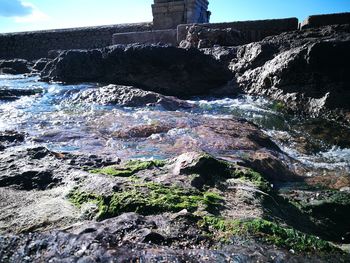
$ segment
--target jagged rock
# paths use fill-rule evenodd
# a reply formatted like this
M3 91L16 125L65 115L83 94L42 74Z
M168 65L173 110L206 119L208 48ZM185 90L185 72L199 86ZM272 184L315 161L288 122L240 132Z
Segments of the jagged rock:
M215 46L211 48L205 48L201 49L202 52L207 55L211 55L213 57L217 60L223 63L228 65L231 61L233 59L237 57L237 53L238 47L229 47Z
M235 46L239 45L243 43L240 32L231 28L221 29L215 29L201 25L194 24L194 25L188 27L187 35L185 40L182 40L179 46L186 49L193 48L208 48L212 47L216 45L223 46Z
M211 57L203 54L199 51L194 49L189 50L179 49L174 47L155 45L135 45L126 46L122 45L111 46L103 49L87 50L72 50L61 52L59 56L53 61L47 65L42 73L42 79L47 80L53 80L69 82L94 81L127 85L133 85L142 89L156 92L166 95L183 97L187 96L205 94L211 90L216 89L225 84L232 79L231 73L217 61Z
M175 97L165 96L154 92L141 90L133 87L128 86L112 85L101 87L102 88L92 89L86 90L79 93L74 97L73 102L94 103L105 105L116 105L130 107L153 106L159 105L163 107L168 110L177 110L183 108L189 108L193 107L192 105Z
M23 59L15 59L11 60L0 60L0 71L2 70L3 73L14 74L20 74L29 73L30 71L28 64L28 61Z
M349 88L350 78L349 74L350 68L346 61L350 60L350 25L340 25L285 33L277 36L268 37L261 41L243 46L238 49L237 58L232 61L230 68L236 75L238 84L246 93L268 96L284 103L287 108L295 112L304 113L314 116L318 116L330 110L340 109L342 111L349 112L350 92Z

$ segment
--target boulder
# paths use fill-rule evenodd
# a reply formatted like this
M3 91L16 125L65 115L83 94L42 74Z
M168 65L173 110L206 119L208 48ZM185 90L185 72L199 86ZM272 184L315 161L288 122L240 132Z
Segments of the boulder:
M46 66L42 74L42 79L47 81L51 80L69 82L77 82L92 81L136 86L145 90L152 91L167 95L183 97L206 94L211 90L219 88L227 83L233 77L227 68L223 67L219 62L195 49L186 50L168 46L156 45L144 45L135 44L131 45L121 45L111 46L103 49L87 50L70 50L61 52L59 56Z
M253 43L240 47L237 52L237 58L232 60L230 68L236 75L238 83L242 90L250 94L264 95L283 102L287 108L295 112L317 116L324 114L330 111L350 111L350 74L350 67L347 62L350 58L350 25L337 25L320 28L290 32L267 38L259 42Z
M15 59L11 60L0 60L0 71L5 74L22 74L29 73L30 71L28 63L28 61L23 59Z
M128 86L114 85L109 85L104 87L93 89L85 90L77 94L73 100L73 102L84 103L95 103L105 105L116 105L128 107L156 106L158 105L168 110L177 110L181 108L190 108L194 106L181 100L174 97L166 96L150 91L146 91L132 87Z
M13 101L18 99L23 96L32 96L37 94L41 94L43 92L42 89L12 89L4 88L0 87L0 101L4 100L5 101Z

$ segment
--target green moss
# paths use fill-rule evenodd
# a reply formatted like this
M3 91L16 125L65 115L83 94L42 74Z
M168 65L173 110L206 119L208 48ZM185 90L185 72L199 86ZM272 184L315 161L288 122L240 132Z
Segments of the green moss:
M161 167L165 165L166 163L165 161L157 160L146 161L136 160L131 160L124 165L122 166L110 166L99 169L90 170L89 172L92 173L124 177L129 177L138 172L142 170L150 169L156 167Z
M279 102L275 102L272 106L272 109L276 111L282 111L286 109L286 107L284 103L280 101Z
M333 251L338 250L328 242L320 239L315 236L306 234L291 228L284 227L272 222L261 219L254 219L245 221L239 220L226 220L222 218L208 216L199 221L199 226L207 228L210 231L215 231L219 232L217 236L221 238L231 236L250 236L271 244L288 249L292 249L296 251L302 251L306 252L317 251Z
M97 204L99 209L98 216L97 214L98 219L103 219L113 217L125 212L136 212L143 215L157 214L165 212L177 212L186 209L191 212L195 212L200 206L209 211L220 205L222 199L218 194L211 192L202 192L194 190L185 189L173 186L166 186L154 183L143 183L145 184L134 185L132 189L127 189L121 192L116 192L109 196L101 196L77 191L72 193L71 194L69 200L78 207L87 202L92 202Z
M231 168L231 175L233 178L242 179L246 181L248 181L252 183L256 186L261 190L265 192L269 192L272 190L269 182L259 173L249 168L242 167L238 166Z

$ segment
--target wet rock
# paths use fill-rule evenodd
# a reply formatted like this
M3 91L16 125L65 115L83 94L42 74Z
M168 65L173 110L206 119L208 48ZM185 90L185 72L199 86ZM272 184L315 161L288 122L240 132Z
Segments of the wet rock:
M34 72L38 72L42 71L49 62L53 60L51 59L46 58L42 58L38 60L34 63L34 64L32 68L32 69Z
M13 69L8 67L5 67L0 69L0 74L8 74L13 75L17 74L17 71Z
M145 90L152 91L166 95L183 97L187 96L205 94L210 90L218 88L232 79L232 74L218 62L209 56L203 55L200 51L193 49L189 50L179 49L174 47L155 45L134 45L125 46L121 45L113 46L97 50L74 50L62 52L54 61L48 64L42 74L43 80L56 80L68 82L94 81L136 86Z
M4 88L0 87L0 100L9 101L13 101L18 99L23 96L31 96L36 95L42 93L42 89L16 89L10 88L12 89Z
M300 207L303 212L309 214L312 219L316 224L318 228L322 230L325 236L334 241L349 243L350 241L350 227L348 223L350 219L350 194L347 192L323 190L318 190L317 188L312 191L304 191L300 190L288 192L288 197L297 202L298 202Z
M234 46L241 45L243 42L240 32L231 28L221 29L215 29L201 25L194 24L194 25L188 27L186 39L181 41L182 42L178 45L182 48L188 49L191 48L209 48L215 45L224 46Z
M27 171L19 174L14 174L7 176L2 175L0 178L0 186L3 187L11 186L19 190L23 190L27 191L36 189L39 190L44 190L49 189L57 185L62 181L58 178L54 178L52 172L48 171Z
M238 119L234 118L230 119L219 118L215 119L211 118L200 118L201 124L192 129L198 134L199 138L205 138L205 142L203 141L201 146L204 151L212 153L219 152L224 149L247 150L266 148L279 152L279 147L275 143L271 141L269 137L261 132L255 125L250 122L243 119Z
M276 182L280 181L285 182L299 181L303 181L304 179L303 177L299 176L290 169L281 159L285 158L287 157L282 156L277 153L266 151L257 151L251 154L245 158L245 165L264 175L266 179L272 182ZM287 161L288 164L291 161Z
M1 132L0 133L0 142L23 142L25 138L25 135L22 133L21 133L14 131L3 131Z
M0 60L0 70L3 69L5 69L5 73L3 70L3 73L14 74L20 74L29 73L30 71L28 64L28 61L27 61L23 59L15 59L11 60Z
M3 261L14 262L19 262L25 260L32 262L110 262L210 262L229 262L233 261L246 262L281 262L285 261L296 262L316 262L332 260L332 262L344 262L348 257L340 253L324 254L310 254L302 255L294 254L285 250L277 249L254 241L238 243L233 246L226 246L214 250L195 246L185 249L175 246L171 247L147 242L134 243L123 235L122 229L126 230L130 228L134 221L130 220L126 221L126 226L123 227L119 218L117 218L98 223L91 227L87 226L79 233L72 233L60 231L54 231L42 234L38 233L15 236L0 236L0 257ZM134 225L134 229L139 229L148 221L139 217L140 226ZM137 218L137 214L132 217Z
M345 189L350 187L350 175L346 175L340 176L339 174L335 174L333 175L329 175L325 176L321 175L315 176L308 178L305 179L308 184L317 187L322 187L330 189L338 190Z
M116 85L109 85L101 88L88 90L83 91L77 94L73 100L73 102L94 103L105 105L116 105L130 107L154 106L158 105L168 110L177 110L183 108L189 108L193 107L192 105L174 97L164 96L154 92L141 90L133 87Z
M168 124L151 124L149 125L141 125L135 126L125 129L118 131L113 132L111 136L118 138L125 138L123 139L132 138L146 138L152 135L161 133L165 133L169 131L172 127L167 125Z
M268 96L285 104L286 108L296 112L313 116L328 115L324 112L340 109L345 112L349 112L350 93L348 87L350 82L349 73L349 65L343 62L350 58L350 34L349 25L338 25L314 29L291 32L272 37L268 37L261 41L243 46L238 49L237 58L233 60L230 66L231 70L236 73L238 85L247 93Z

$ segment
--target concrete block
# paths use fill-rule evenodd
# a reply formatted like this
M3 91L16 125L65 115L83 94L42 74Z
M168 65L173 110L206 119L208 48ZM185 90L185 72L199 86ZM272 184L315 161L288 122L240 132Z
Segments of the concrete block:
M339 24L350 24L350 11L346 13L327 14L321 15L314 15L310 16L305 20L301 23L300 28L303 29L312 28L330 25Z
M261 20L249 21L241 21L225 23L206 23L202 24L203 27L207 27L213 29L225 29L230 28L241 32L242 36L243 43L248 43L256 41L259 41L268 36L275 35L285 32L296 30L298 30L298 18L286 18L284 19ZM186 38L188 28L194 24L182 24L177 27L178 37L178 43L179 43Z
M139 32L119 33L114 34L113 37L113 44L131 44L136 43L149 44L162 43L166 44L177 45L177 30L175 29L169 29L167 30L159 30Z

